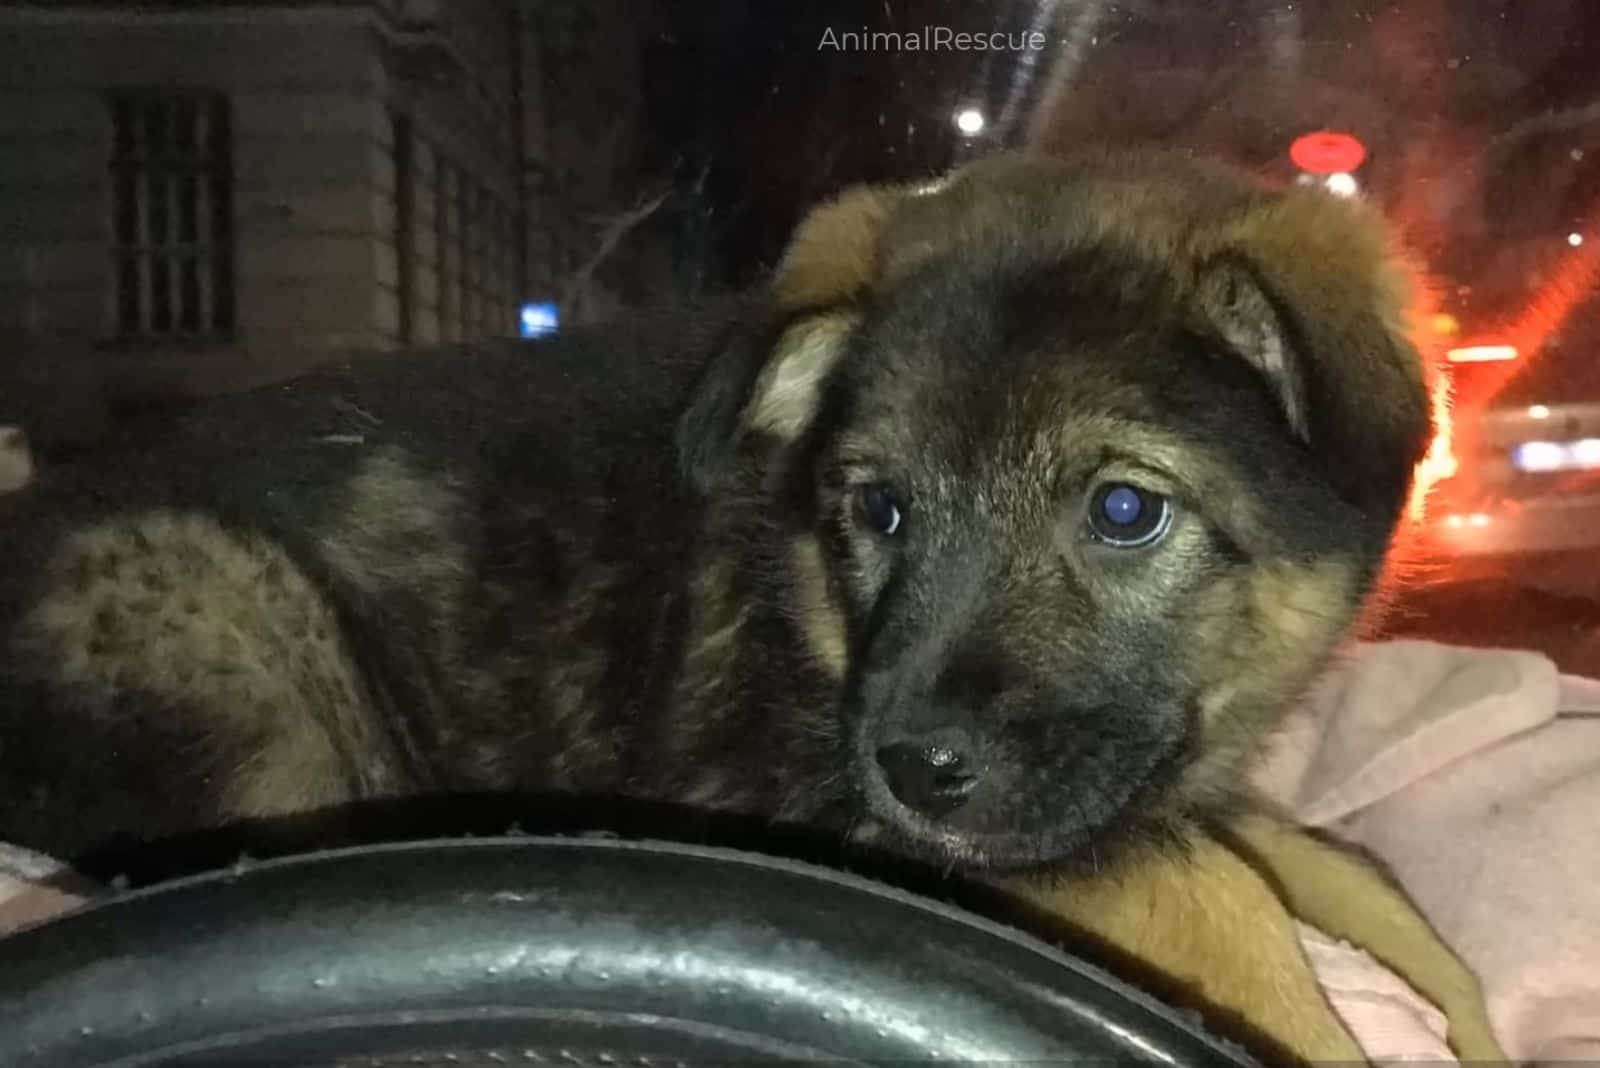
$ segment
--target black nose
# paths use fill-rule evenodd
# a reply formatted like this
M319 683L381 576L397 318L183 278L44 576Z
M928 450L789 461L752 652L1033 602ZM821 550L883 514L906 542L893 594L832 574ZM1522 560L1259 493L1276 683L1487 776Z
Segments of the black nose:
M890 791L905 805L934 818L945 816L961 807L982 777L974 766L970 746L963 737L949 732L934 733L880 747L876 752L876 758L885 775Z

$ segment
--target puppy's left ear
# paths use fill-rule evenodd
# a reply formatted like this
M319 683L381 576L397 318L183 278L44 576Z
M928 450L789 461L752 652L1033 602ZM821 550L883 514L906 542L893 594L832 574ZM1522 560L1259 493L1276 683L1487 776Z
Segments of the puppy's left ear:
M703 495L728 486L738 475L741 460L757 443L778 448L799 438L815 415L825 383L842 356L860 304L878 277L880 239L903 190L892 187L859 187L814 210L799 225L770 284L758 326L737 330L716 351L675 429L680 472L692 489Z
M851 189L808 214L796 229L771 282L771 298L776 307L789 313L855 302L879 278L881 239L893 212L907 193L903 188L891 186L867 186Z
M1432 431L1425 363L1410 337L1415 278L1393 247L1386 225L1374 209L1318 191L1297 190L1260 199L1234 217L1222 219L1200 239L1196 302L1213 327L1269 383L1293 432L1322 460L1325 474L1344 498L1393 522L1403 509L1416 466L1428 447Z

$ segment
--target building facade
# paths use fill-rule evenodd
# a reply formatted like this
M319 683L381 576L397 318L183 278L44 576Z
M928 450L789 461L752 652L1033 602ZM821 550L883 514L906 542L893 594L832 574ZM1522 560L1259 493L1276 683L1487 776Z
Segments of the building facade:
M0 332L10 359L89 359L115 377L153 366L203 392L268 380L340 353L513 333L522 259L519 252L521 128L519 32L515 5L496 0L398 0L256 3L192 0L182 3L0 3Z

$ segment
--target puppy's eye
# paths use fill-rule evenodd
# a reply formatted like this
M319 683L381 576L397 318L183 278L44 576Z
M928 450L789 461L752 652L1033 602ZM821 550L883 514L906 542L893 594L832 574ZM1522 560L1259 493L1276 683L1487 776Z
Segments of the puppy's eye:
M1091 498L1088 516L1090 533L1096 540L1117 548L1142 548L1155 544L1166 535L1172 523L1172 509L1166 497L1127 483L1106 483L1095 490Z
M858 501L861 520L872 530L885 536L892 536L900 529L903 519L902 510L892 491L887 487L880 484L870 484L861 488Z

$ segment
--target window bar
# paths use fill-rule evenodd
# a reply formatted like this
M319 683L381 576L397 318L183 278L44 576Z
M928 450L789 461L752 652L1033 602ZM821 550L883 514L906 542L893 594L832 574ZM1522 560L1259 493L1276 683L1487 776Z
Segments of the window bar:
M217 96L212 99L212 149L206 161L215 177L214 198L212 206L211 231L215 238L211 256L211 273L216 285L214 323L219 330L231 331L237 325L237 291L233 271L233 254L232 143L230 118L225 97Z
M408 344L413 340L413 279L414 275L413 250L415 245L413 200L415 181L415 165L410 118L395 114L392 118L393 145L392 153L396 178L393 202L393 240L396 263L397 310L397 330L400 342Z
M464 341L472 338L471 295L473 267L472 258L472 233L474 226L471 183L464 174L458 172L457 190L458 208L457 252L458 296L457 313L459 337Z
M200 164L195 173L196 267L198 278L198 321L203 332L217 330L212 273L217 252L212 221L212 183L218 179L217 170L213 163L211 108L198 108L196 112L196 131L195 142Z
M110 179L107 198L112 236L111 285L106 288L109 296L107 311L108 334L120 334L125 328L123 317L125 276L124 269L127 236L123 230L123 196L126 188L123 177L126 164L125 156L128 133L126 123L126 103L122 97L113 97L110 102L111 128Z
M179 173L182 165L175 158L175 165L167 169L164 179L167 207L166 221L167 231L163 252L164 268L167 275L167 322L170 333L181 332L182 240L179 212L181 207ZM174 125L181 120L181 115L174 102L172 118Z
M450 270L450 257L452 237L450 226L450 216L452 201L450 186L452 172L448 163L435 152L435 212L436 308L438 340L442 342L451 340L451 300L452 280Z
M151 233L150 207L151 179L150 162L150 140L147 124L147 115L144 109L136 107L134 154L131 164L135 176L133 183L136 200L137 238L134 250L139 291L137 329L141 334L149 331L152 323L153 289L153 273L150 263Z

